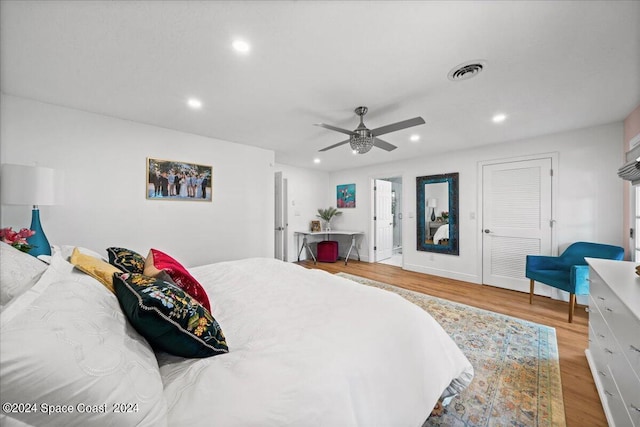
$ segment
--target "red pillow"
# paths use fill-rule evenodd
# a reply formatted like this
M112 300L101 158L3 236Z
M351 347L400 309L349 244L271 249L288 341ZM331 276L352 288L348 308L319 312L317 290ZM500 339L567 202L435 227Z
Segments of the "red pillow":
M156 249L151 249L145 262L144 275L153 277L157 277L163 270L170 276L177 285L206 308L209 312L211 311L208 297L205 290L189 272L177 261L168 255Z

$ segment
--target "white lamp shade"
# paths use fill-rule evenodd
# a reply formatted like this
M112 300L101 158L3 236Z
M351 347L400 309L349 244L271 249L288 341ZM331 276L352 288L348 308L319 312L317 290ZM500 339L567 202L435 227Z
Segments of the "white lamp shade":
M437 207L437 201L439 201L435 198L429 198L427 202L427 207L433 208Z
M43 167L8 164L3 164L0 176L0 187L2 204L13 205L54 205L58 202L56 194L59 194L61 182L60 181L61 176L54 169Z

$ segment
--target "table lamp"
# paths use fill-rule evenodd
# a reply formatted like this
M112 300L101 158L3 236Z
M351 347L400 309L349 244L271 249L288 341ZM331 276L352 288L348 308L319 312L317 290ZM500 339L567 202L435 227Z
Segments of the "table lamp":
M33 256L46 255L51 255L51 247L41 226L39 205L56 205L56 190L57 176L55 169L41 167L10 164L3 164L1 171L1 194L2 204L11 205L32 205L32 219L30 229L36 231L34 235L26 240L32 247L28 253Z
M435 209L437 206L437 199L435 198L429 198L427 202L427 207L432 208L431 218L430 216L431 221L435 221L436 219L435 213Z

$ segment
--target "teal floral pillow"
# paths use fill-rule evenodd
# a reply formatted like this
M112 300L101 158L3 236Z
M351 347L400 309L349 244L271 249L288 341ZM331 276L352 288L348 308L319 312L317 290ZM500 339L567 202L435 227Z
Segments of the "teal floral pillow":
M142 274L144 270L145 258L136 252L129 249L118 247L108 247L107 251L109 263L114 266L125 272L132 273L138 273Z
M202 358L229 352L225 337L218 322L214 319L210 312L177 285L160 279L138 274L125 273L121 275L114 275L114 288L121 307L132 325L154 348L174 355L193 358Z

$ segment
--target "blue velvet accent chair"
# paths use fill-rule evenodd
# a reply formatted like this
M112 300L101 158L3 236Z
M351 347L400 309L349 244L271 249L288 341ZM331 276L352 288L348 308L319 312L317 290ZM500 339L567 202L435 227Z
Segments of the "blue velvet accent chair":
M572 324L576 295L589 295L589 284L588 280L589 270L585 257L618 260L622 260L624 256L624 248L616 246L586 242L577 242L570 245L561 255L556 257L552 256L526 255L526 277L530 279L530 304L533 304L534 286L535 281L566 291L570 294L568 322Z

